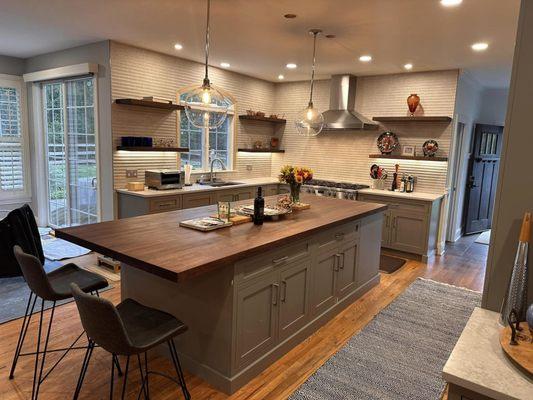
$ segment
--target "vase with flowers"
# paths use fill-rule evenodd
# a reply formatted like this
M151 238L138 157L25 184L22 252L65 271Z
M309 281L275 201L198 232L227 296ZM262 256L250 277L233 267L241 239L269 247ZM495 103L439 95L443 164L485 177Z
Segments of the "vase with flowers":
M280 182L288 184L290 187L290 194L291 200L293 204L299 204L300 202L299 198L300 196L301 185L305 183L310 181L313 177L313 172L310 168L287 165L283 167L282 166L279 177Z

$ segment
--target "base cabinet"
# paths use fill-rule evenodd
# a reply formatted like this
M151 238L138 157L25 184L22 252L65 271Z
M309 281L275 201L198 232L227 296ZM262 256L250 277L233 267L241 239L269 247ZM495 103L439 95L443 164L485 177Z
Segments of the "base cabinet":
M337 263L338 267L337 276L337 295L339 299L343 299L355 290L358 284L363 282L357 282L358 272L358 242L354 240L345 244L339 248L339 252L337 255Z
M324 254L320 254L313 266L312 272L313 276L311 302L312 315L320 315L335 304L336 300L336 286L337 266L338 258L336 249L332 249Z
M427 219L426 215L399 211L395 210L391 212L391 225L389 246L399 250L419 254L423 253L427 245L428 232Z

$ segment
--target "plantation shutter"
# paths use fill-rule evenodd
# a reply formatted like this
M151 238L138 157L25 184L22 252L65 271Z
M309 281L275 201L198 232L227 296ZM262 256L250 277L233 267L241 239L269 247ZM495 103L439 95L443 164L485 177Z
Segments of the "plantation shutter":
M24 171L23 143L23 134L21 120L21 95L19 87L13 87L0 83L0 198L7 193L14 195L18 192L22 194L25 190Z

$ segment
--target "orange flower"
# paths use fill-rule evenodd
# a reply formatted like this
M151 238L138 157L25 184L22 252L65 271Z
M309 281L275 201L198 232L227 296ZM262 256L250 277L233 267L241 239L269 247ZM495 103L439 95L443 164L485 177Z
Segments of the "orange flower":
M295 178L296 183L301 184L303 183L304 179L302 176L303 175L296 175Z

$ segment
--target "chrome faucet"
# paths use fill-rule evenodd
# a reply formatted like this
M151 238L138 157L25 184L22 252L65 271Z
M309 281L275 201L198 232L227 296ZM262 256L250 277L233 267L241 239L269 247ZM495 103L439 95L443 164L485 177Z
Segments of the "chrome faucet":
M214 164L215 162L219 162L221 166L221 167L224 171L226 168L223 162L220 158L213 158L210 163L210 173L209 180L210 182L214 182L216 178L216 176L214 176L214 170L213 172Z

